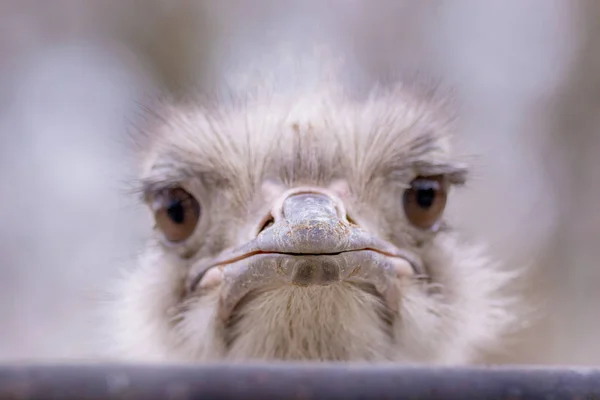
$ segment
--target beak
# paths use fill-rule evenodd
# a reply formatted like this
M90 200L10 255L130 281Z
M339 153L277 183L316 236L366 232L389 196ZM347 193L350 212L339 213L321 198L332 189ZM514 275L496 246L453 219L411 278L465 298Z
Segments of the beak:
M238 248L225 252L208 264L199 267L201 272L192 272L191 291L200 282L204 271L217 267L222 270L221 303L222 315L227 316L243 296L258 288L276 285L326 285L340 281L365 281L373 285L383 297L397 303L396 282L398 278L412 276L421 270L416 257L371 234L349 221L344 204L333 194L321 189L307 188L298 188L285 193L275 201L271 211L273 224L260 231L253 240Z

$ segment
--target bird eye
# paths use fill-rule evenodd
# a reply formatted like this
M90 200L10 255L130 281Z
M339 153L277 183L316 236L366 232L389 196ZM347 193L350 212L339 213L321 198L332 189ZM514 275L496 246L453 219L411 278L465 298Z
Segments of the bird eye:
M171 188L160 191L154 198L154 214L157 227L162 231L167 240L174 242L180 242L189 238L193 233L198 223L200 216L200 206L197 200L189 193L183 189L179 188Z
M412 181L410 187L404 193L403 200L405 213L409 221L415 226L422 229L429 229L437 222L444 210L447 198L444 175L436 175L438 176L418 177Z

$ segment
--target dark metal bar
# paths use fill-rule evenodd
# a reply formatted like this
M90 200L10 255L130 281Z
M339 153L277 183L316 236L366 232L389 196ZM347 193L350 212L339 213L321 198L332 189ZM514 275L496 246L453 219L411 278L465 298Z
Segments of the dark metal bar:
M600 399L600 370L590 369L490 368L422 368L379 366L295 364L219 365L196 366L86 365L51 365L30 366L10 365L0 366L0 400L86 399L125 399L136 400L173 399L258 399L262 400L275 399L417 399L424 400L511 399L554 399Z

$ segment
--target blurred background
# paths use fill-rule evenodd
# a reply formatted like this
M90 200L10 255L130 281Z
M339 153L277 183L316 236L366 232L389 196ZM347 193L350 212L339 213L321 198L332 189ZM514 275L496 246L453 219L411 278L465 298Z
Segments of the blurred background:
M99 331L94 309L102 291L122 266L134 258L151 226L148 213L126 189L135 167L125 139L140 115L139 108L157 95L201 92L223 84L224 70L272 54L283 47L299 53L324 45L338 52L357 73L347 76L348 84L366 85L401 71L418 71L436 76L455 88L461 116L456 150L473 160L473 180L451 200L450 217L466 235L488 241L492 252L513 268L528 268L527 291L547 314L528 329L501 362L600 365L600 271L598 263L600 256L600 156L600 116L595 116L600 104L600 2L592 0L454 0L450 1L268 0L168 0L56 0L50 1L0 0L0 271L0 360L63 360L89 356L102 349L91 345Z

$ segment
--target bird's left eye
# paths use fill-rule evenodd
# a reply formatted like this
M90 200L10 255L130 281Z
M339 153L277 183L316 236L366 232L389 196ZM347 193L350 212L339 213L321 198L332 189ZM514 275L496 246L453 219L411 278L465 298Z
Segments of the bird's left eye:
M411 182L410 187L404 193L403 200L405 213L409 221L415 226L422 229L429 229L438 221L444 211L447 199L447 193L445 183L444 175L435 175L437 176L418 177Z
M188 192L181 188L170 188L157 193L154 198L154 209L156 225L162 232L168 241L176 243L181 242L189 238L193 233L198 223L200 216L200 206L197 200Z

